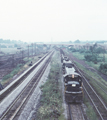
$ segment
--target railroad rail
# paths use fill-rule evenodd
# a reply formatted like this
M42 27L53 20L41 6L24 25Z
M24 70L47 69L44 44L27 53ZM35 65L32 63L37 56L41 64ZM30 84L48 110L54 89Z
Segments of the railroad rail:
M81 107L81 105L79 104L68 104L69 112L70 120L85 120Z
M100 90L101 89L107 96L107 85L102 82L103 81L99 82L91 76L90 76L82 71L83 70L80 70L84 76L86 75L94 80L94 84L96 84Z
M46 58L45 56L45 62L42 62L41 65L38 69L39 70L35 69L30 75L30 76L34 74L34 77L33 75L31 79L29 82L30 77L29 76L27 77L25 82L27 82L28 79L28 83L26 83L26 86L24 86L20 93L9 106L6 110L4 110L0 116L0 120L5 120L3 119L7 120L9 119L11 120L18 119L18 118L26 103L30 97L32 93L36 87L45 70L50 61L51 57L53 53L54 52L50 53ZM16 90L17 92L18 86L14 91Z
M85 91L92 103L94 107L97 112L98 117L102 120L107 120L107 107L104 102L96 92L85 77L83 75L76 65L74 64L77 69L83 78L84 80L83 81L83 85L84 83L83 87Z
M88 96L95 109L98 116L99 120L107 120L107 107L103 100L101 98L94 89L89 82L82 73L78 67L74 64L76 69L77 69L77 70L81 75L83 78L83 83L84 85L83 86L84 90ZM73 61L71 58L72 62L73 62Z
M1 91L0 92L0 102L8 95L9 95L12 91L13 90L24 81L27 76L40 64L46 57L47 56L50 54L48 53L45 55L32 66L27 70L20 76L14 81L4 89Z

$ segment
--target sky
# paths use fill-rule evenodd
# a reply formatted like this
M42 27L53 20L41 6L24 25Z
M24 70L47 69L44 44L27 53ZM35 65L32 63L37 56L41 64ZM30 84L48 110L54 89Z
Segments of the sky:
M5 39L16 40L20 40L26 42L59 42L70 41L74 41L78 39L81 41L92 40L107 40L107 0L0 0L0 38Z

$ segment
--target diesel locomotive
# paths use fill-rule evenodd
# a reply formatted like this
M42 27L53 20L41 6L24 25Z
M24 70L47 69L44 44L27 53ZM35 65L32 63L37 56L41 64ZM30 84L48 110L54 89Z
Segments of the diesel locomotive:
M82 82L82 78L81 77L77 72L73 71L71 72L70 70L70 74L68 73L67 73L64 75L63 76L65 91L65 101L69 103L73 103L74 102L78 103L82 103L83 99L83 95Z
M75 103L73 102L78 103L82 103L83 101L83 91L82 87L83 81L82 83L82 78L81 76L75 68L74 64L73 63L68 57L64 55L62 51L60 52L62 53L61 56L62 67L63 75L64 86L65 90L64 89L65 97L65 101L68 103Z

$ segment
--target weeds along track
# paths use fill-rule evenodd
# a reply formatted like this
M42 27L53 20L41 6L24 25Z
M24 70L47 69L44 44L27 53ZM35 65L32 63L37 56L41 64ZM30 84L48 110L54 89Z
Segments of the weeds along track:
M24 88L21 92L15 99L12 103L3 113L0 117L0 120L10 120L8 119L13 120L17 120L20 114L23 110L24 107L32 94L34 90L38 84L39 80L40 82L40 78L41 78L49 63L53 54L54 53L51 53L44 63L42 65L37 72L33 77Z
M50 53L47 54L44 56L37 62L31 67L20 76L14 81L4 89L0 92L0 102L7 96L17 87L19 86L17 85L20 85L31 72L44 60L49 54Z
M85 120L81 107L81 105L79 104L68 104L69 114L69 120Z
M83 70L80 70L84 76L88 76L85 78L89 79L88 78L92 79L94 83L99 89L99 90L103 91L107 96L107 86L104 82L103 84L103 81L99 81L95 79L91 76L90 76L82 71Z
M80 71L76 65L75 66L81 75L82 75L83 79L83 83L84 85L83 86L84 90L88 96L94 107L97 112L97 114L99 118L99 119L103 120L107 120L107 107L103 101L97 93L93 88L88 81L83 75L81 71Z

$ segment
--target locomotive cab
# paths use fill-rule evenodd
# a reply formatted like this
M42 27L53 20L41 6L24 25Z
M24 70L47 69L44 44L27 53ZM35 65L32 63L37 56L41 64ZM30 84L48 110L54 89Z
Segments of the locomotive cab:
M65 75L64 79L65 85L64 83L65 89L65 101L69 103L74 103L72 102L81 103L83 102L83 96L82 83L82 79L80 75L78 74L74 74L70 75Z
M75 81L79 82L79 83L82 87L82 80L81 76L77 73L73 72L73 74L67 74L63 75L64 77L64 82L66 83L70 81Z
M78 93L77 92L80 93L81 93L81 84L79 82L75 81L68 81L70 82L66 83L65 84L66 91L64 92L69 93L76 93L74 92Z

